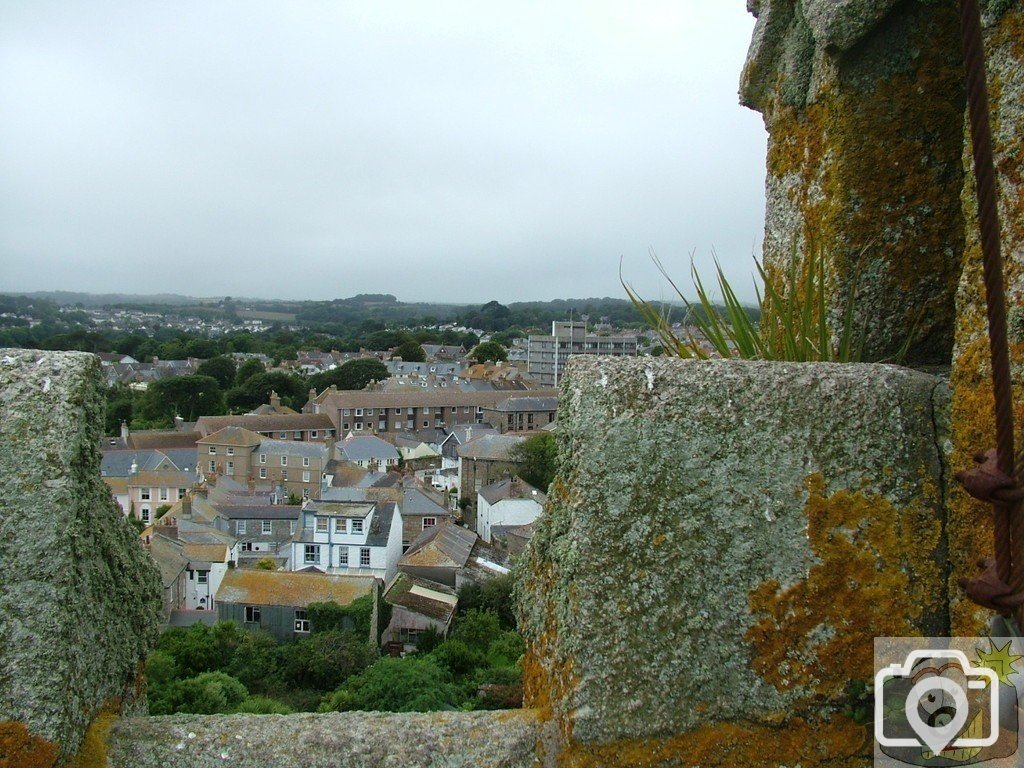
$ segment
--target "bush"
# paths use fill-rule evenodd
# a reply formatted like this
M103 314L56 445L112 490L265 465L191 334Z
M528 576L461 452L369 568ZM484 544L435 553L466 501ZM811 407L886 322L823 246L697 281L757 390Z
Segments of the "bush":
M486 654L492 641L498 638L503 633L498 615L492 611L473 609L457 617L454 627L449 637L449 641L458 640L464 643L468 647Z
M236 713L263 714L291 714L295 711L290 707L276 700L267 697L259 696L252 696L244 700L235 710Z
M462 640L449 640L442 643L430 653L433 659L443 668L448 670L453 676L458 677L465 675L484 665L485 659L483 652L476 649L470 649Z
M319 711L387 711L396 712L433 711L455 706L459 700L458 690L449 680L448 674L431 658L412 655L402 658L385 657L380 659L365 671L350 678L341 689L325 698Z
M365 636L346 631L319 632L298 641L290 648L285 667L287 679L297 687L313 688L325 692L335 689L349 677L367 668L378 656L377 649L369 644Z
M155 706L153 701L150 706L151 714L187 713L192 714L213 714L233 712L248 696L248 692L243 684L234 678L221 672L206 672L199 675L172 683Z

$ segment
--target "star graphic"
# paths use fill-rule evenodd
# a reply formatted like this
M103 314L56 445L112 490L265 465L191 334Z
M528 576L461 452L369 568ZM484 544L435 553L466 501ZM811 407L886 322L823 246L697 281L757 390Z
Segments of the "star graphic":
M1014 669L1014 663L1024 658L1024 655L1013 654L1009 649L1012 641L1008 640L1004 646L998 648L989 637L989 651L985 651L975 648L978 658L978 665L990 669L996 673L1001 683L1012 685L1010 675L1019 674L1018 670Z

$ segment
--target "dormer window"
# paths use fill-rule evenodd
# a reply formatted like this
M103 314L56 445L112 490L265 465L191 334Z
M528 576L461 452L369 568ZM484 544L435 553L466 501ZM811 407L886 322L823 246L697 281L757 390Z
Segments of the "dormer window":
M363 519L353 519L352 522L352 534L358 534L363 532Z

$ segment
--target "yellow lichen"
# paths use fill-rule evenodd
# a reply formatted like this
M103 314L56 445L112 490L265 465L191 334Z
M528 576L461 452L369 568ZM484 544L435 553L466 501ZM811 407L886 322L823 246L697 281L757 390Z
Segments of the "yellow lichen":
M901 511L883 496L843 490L827 496L823 477L813 474L806 482L809 494L805 509L808 520L807 536L817 560L804 580L784 587L776 581L763 582L750 596L751 611L758 621L745 634L753 649L752 668L779 690L806 688L831 701L842 696L851 679L870 680L873 667L873 637L917 635L919 617L938 608L941 576L932 559L942 535L926 492Z

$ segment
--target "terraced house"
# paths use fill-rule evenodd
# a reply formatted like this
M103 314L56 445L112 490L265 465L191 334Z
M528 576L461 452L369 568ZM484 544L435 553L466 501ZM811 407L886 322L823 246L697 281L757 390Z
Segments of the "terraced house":
M237 426L228 426L198 441L197 459L199 470L205 477L225 476L242 483L249 482L283 488L285 492L304 499L315 498L319 491L321 479L331 451L329 443L265 439L259 434Z
M333 574L372 576L386 581L394 575L402 550L402 523L398 506L393 502L378 502L370 500L359 502L310 500L303 505L300 530L296 533L291 546L290 569L296 571L310 569Z

